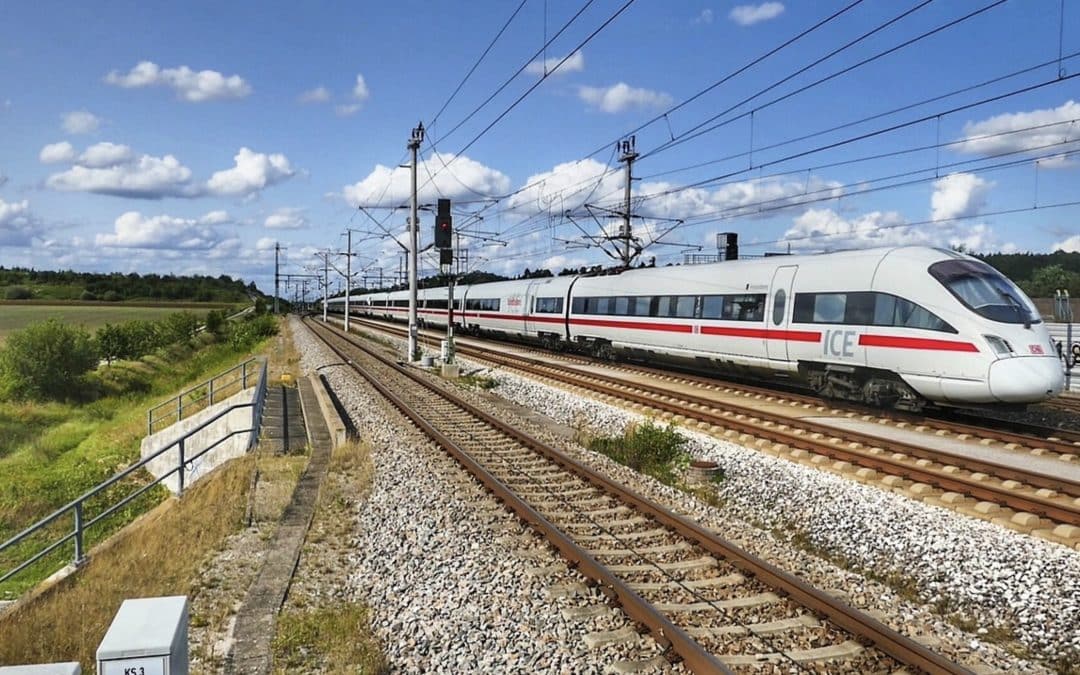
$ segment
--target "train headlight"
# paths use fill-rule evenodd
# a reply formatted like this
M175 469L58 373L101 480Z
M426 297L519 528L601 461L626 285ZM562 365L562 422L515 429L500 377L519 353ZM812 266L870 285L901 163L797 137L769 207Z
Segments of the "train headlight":
M997 336L991 335L984 335L984 337L997 355L1002 356L1010 356L1014 354L1013 349L1007 341Z

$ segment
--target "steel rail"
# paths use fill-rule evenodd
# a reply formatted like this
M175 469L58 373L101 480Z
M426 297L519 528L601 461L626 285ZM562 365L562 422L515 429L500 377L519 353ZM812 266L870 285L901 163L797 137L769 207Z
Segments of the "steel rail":
M823 615L840 627L873 643L878 649L905 664L919 668L929 673L970 673L968 669L954 663L851 606L817 589L798 578L726 541L696 523L652 502L590 468L446 391L433 386L423 377L359 344L350 337L331 330L337 337L364 351L400 373L552 461L665 525L684 537L695 541L709 552L714 553L752 574L771 586L782 590L810 609ZM335 348L334 352L347 361L347 357Z
M897 461L882 455L870 455L814 439L811 435L834 438L851 443L892 449L915 457L940 461L945 454L956 465L972 471L984 471L1008 479L1020 480L1036 487L1044 487L1072 495L1080 495L1080 485L1014 468L925 449L908 443L872 436L824 425L772 415L750 408L666 390L651 395L622 390L620 386L649 391L649 386L636 383L623 383L618 386L585 381L559 373L544 372L545 368L557 371L558 367L542 363L534 374L673 414L727 428L752 436L898 476L1023 511L1045 516L1056 522L1080 526L1080 509L1051 502L1047 499L1018 495L1006 489L972 483L927 469ZM711 409L727 408L733 413L786 425L802 427L807 433L802 434L759 426L706 410L689 408L683 403L690 403ZM482 358L509 365L520 357L486 354ZM660 400L653 395L682 400L680 402ZM583 374L586 378L601 379L595 374ZM516 364L519 369L530 370Z

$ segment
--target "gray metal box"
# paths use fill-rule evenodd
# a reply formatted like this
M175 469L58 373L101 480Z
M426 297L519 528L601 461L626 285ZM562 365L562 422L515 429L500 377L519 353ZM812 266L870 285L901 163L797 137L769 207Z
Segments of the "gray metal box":
M188 675L188 631L189 609L186 595L156 598L128 599L123 602L97 651L97 671L99 675Z
M81 665L77 662L64 662L60 663L8 666L0 666L0 675L82 675Z

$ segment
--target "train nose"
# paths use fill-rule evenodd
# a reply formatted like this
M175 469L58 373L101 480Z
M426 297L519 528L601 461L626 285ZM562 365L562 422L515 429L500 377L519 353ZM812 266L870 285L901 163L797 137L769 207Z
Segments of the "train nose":
M1064 371L1061 361L1056 358L1046 357L1015 357L998 360L992 363L989 370L989 386L991 394L999 401L1009 403L1027 403L1041 401L1061 393L1064 387Z

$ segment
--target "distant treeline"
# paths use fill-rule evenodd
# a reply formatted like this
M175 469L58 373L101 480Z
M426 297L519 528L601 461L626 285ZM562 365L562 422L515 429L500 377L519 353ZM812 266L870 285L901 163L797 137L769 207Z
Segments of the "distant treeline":
M252 297L264 297L253 282L248 284L225 275L216 277L204 276L181 276L152 274L88 273L70 271L41 271L30 269L0 267L0 298L12 299L91 300L119 301L130 300L214 302L229 303L249 302Z
M1068 290L1071 297L1080 297L1080 252L1070 252L1058 251L1050 254L1014 253L975 254L975 257L982 259L1018 284L1030 297L1037 298L1053 297L1055 290Z

